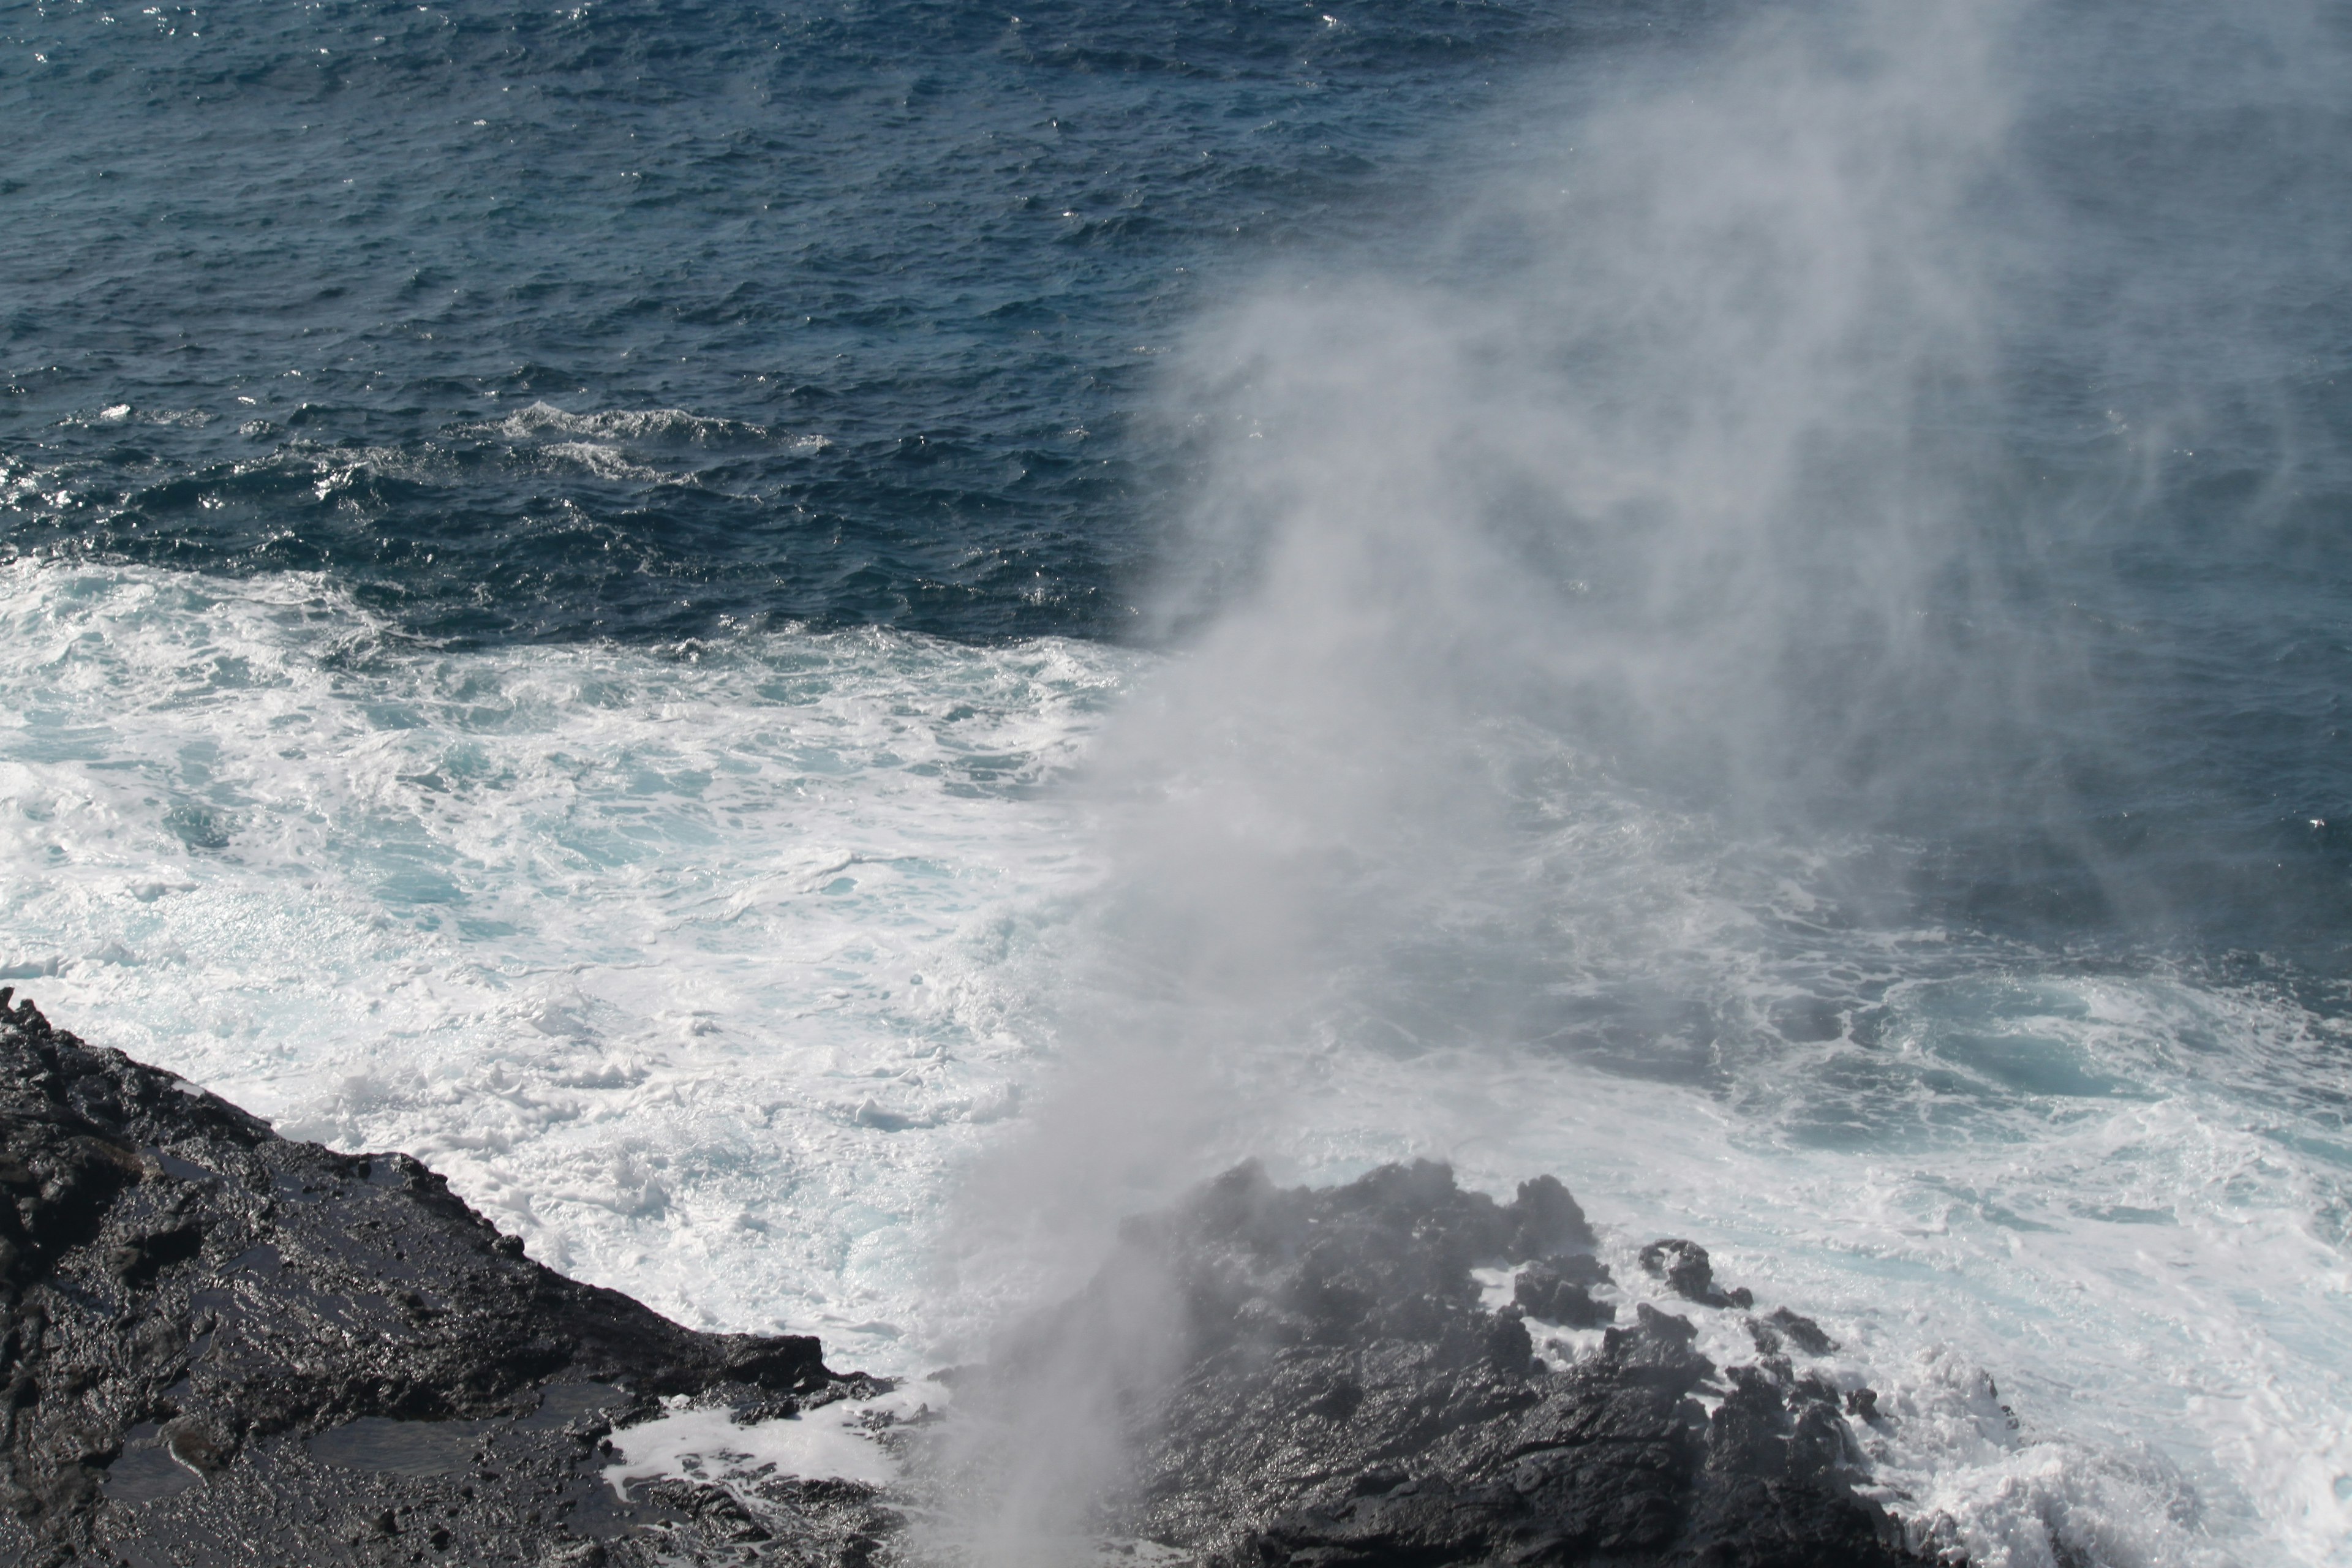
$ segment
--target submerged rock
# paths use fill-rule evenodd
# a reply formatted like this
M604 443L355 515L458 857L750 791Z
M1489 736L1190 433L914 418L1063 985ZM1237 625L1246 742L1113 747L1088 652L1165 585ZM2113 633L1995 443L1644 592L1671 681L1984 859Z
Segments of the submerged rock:
M210 1564L866 1563L897 1523L866 1485L771 1479L754 1489L638 1482L625 1498L605 1479L610 1430L684 1401L773 1414L877 1392L884 1384L828 1370L814 1337L698 1334L617 1293L576 1283L533 1262L422 1164L404 1155L351 1156L277 1137L263 1122L172 1076L86 1045L0 988L0 1563Z

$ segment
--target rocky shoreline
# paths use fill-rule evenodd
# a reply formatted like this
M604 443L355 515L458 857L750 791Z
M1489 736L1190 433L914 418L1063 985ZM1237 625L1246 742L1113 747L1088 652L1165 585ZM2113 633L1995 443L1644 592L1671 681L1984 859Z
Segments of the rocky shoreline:
M0 1562L206 1567L214 1563L821 1564L859 1568L917 1561L907 1514L940 1498L939 1422L911 1421L886 1381L827 1368L815 1338L703 1334L541 1266L406 1155L346 1155L292 1140L180 1079L78 1040L0 989ZM1724 1370L1698 1351L1689 1321L1645 1304L1619 1323L1583 1214L1556 1180L1538 1178L1507 1205L1458 1188L1444 1166L1386 1167L1340 1189L1280 1189L1246 1165L1129 1230L1092 1288L1012 1338L994 1362L957 1380L957 1399L983 1410L1051 1377L1053 1347L1114 1342L1139 1287L1167 1307L1115 1404L1131 1460L1098 1525L1214 1568L1423 1568L1489 1563L1884 1568L1918 1561L1869 1489L1854 1425L1877 1419L1868 1390L1839 1387L1802 1363L1830 1346L1818 1326L1720 1289L1696 1245L1662 1241L1641 1262L1680 1298L1745 1314L1758 1360ZM745 1432L832 1428L887 1449L901 1481L801 1477L774 1463L715 1480L678 1474L614 1485L616 1440L681 1411L716 1411ZM1598 1336L1572 1357L1556 1335Z
M1914 1562L1897 1521L1864 1493L1868 1467L1853 1425L1879 1420L1872 1390L1842 1386L1801 1364L1834 1348L1819 1325L1785 1309L1758 1314L1747 1291L1718 1289L1704 1249L1677 1239L1644 1248L1640 1265L1672 1297L1741 1314L1755 1361L1721 1368L1696 1348L1697 1330L1685 1316L1640 1302L1621 1324L1583 1213L1549 1175L1523 1184L1510 1205L1460 1188L1443 1164L1383 1167L1338 1189L1277 1188L1253 1164L1229 1172L1171 1212L1135 1223L1091 1289L1040 1324L1037 1343L1084 1343L1102 1333L1087 1318L1139 1298L1138 1279L1181 1302L1181 1364L1167 1385L1126 1401L1143 1415L1126 1435L1138 1458L1121 1522L1147 1539L1182 1542L1216 1568L1401 1568L1409 1564L1684 1564L1722 1568L1885 1568Z
M0 993L0 1561L44 1565L87 1562L192 1568L213 1564L604 1563L751 1561L749 1550L772 1546L776 1561L855 1563L869 1560L897 1523L866 1486L777 1483L783 1503L759 1520L729 1491L672 1482L634 1486L626 1501L604 1478L606 1434L677 1400L723 1402L754 1417L873 1393L875 1382L826 1369L815 1338L701 1334L680 1328L619 1293L563 1279L451 1194L443 1179L406 1155L347 1156L277 1136L258 1120L173 1076L85 1044Z

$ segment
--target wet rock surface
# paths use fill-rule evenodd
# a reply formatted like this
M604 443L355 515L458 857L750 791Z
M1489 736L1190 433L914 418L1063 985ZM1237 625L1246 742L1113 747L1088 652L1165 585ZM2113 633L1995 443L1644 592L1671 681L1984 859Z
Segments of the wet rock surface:
M1139 1535L1188 1548L1220 1568L1434 1568L1453 1564L1706 1565L1710 1568L1888 1568L1911 1562L1896 1522L1856 1488L1867 1479L1853 1423L1873 1413L1868 1390L1844 1389L1793 1367L1788 1347L1816 1354L1832 1344L1818 1326L1785 1309L1758 1317L1746 1292L1719 1289L1704 1250L1688 1242L1663 1242L1644 1255L1675 1294L1742 1315L1759 1350L1756 1363L1720 1367L1699 1352L1687 1317L1637 1301L1628 1321L1593 1292L1611 1282L1582 1213L1551 1177L1525 1184L1509 1205L1460 1190L1444 1165L1386 1167L1336 1190L1279 1189L1253 1165L1232 1171L1174 1212L1129 1227L1119 1269L1161 1280L1189 1352L1170 1391L1137 1421L1141 1456L1127 1524ZM1516 1267L1510 1302L1489 1308L1473 1268ZM1070 1317L1129 1293L1099 1287L1067 1309L1051 1331L1064 1340L1087 1331ZM1529 1325L1539 1329L1609 1327L1549 1356Z
M887 1391L881 1381L826 1369L814 1338L700 1334L541 1267L405 1155L348 1156L289 1140L192 1084L78 1041L0 989L0 1561L11 1563L611 1565L780 1563L878 1568L919 1556L886 1496L871 1485L737 1469L719 1480L609 1481L613 1433L685 1404L764 1420ZM1426 1568L1491 1563L1728 1568L1889 1568L1910 1563L1897 1524L1871 1500L1854 1425L1878 1419L1871 1392L1800 1368L1836 1347L1816 1322L1718 1284L1705 1249L1683 1239L1656 1242L1635 1263L1671 1310L1625 1295L1573 1197L1549 1176L1524 1184L1510 1204L1461 1190L1443 1165L1389 1166L1338 1189L1281 1189L1244 1165L1169 1212L1131 1223L1096 1286L1034 1324L1030 1347L1156 1344L1118 1397L1136 1463L1108 1526L1208 1568ZM1743 1328L1755 1362L1723 1365L1701 1352L1691 1308ZM1034 1375L1018 1338L992 1367L968 1369L978 1399ZM918 1500L937 1433L891 1429Z
M570 1281L531 1260L406 1155L348 1156L278 1137L261 1121L170 1075L83 1044L0 989L0 1562L14 1563L253 1564L783 1563L857 1564L877 1560L897 1522L867 1486L774 1478L723 1488L676 1480L635 1484L625 1498L606 1480L608 1432L682 1400L772 1414L878 1391L877 1382L826 1369L814 1338L701 1334L673 1324L623 1295Z

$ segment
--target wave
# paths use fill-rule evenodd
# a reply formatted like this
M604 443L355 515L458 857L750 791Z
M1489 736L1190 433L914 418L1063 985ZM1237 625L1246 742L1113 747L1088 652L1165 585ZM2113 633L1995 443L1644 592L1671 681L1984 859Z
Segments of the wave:
M20 563L0 573L0 843L7 969L110 1043L240 1097L295 1135L426 1156L547 1260L635 1292L688 1321L824 1328L858 1352L891 1341L834 1330L908 1310L918 1225L949 1152L1015 1106L1020 1065L1037 1046L1022 1006L1019 950L1085 868L1041 792L1067 769L1132 658L1056 638L980 650L899 633L778 631L652 649L587 646L455 655L416 650L326 578L292 574L237 581Z

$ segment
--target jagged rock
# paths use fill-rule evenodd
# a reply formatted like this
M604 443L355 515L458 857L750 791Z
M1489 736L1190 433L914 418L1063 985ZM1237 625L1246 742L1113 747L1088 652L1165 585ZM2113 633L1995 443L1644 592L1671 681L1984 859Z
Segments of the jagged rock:
M1639 1303L1631 1326L1608 1328L1597 1351L1554 1365L1530 1353L1525 1318L1558 1311L1564 1292L1584 1302L1607 1280L1581 1214L1555 1180L1527 1184L1509 1205L1461 1189L1444 1165L1385 1166L1336 1190L1278 1189L1253 1164L1230 1172L1171 1213L1129 1226L1122 1249L1093 1288L1041 1323L1033 1343L1083 1342L1089 1315L1135 1299L1120 1278L1153 1279L1181 1309L1178 1372L1154 1400L1129 1402L1138 1467L1118 1525L1224 1568L1441 1568L1496 1563L1658 1568L1888 1568L1910 1563L1896 1522L1855 1489L1867 1472L1836 1388L1775 1360L1722 1370L1697 1351L1690 1321ZM1486 1310L1473 1268L1521 1265L1530 1303ZM1685 1243L1683 1280L1724 1306L1700 1249ZM994 1375L1024 1375L1017 1349Z
M1824 1356L1837 1350L1836 1342L1811 1320L1782 1307L1761 1318L1750 1320L1749 1329L1759 1348L1769 1353L1780 1351L1784 1340L1809 1354Z
M80 1042L0 988L0 1560L10 1563L367 1564L419 1562L605 1564L869 1562L896 1522L866 1487L772 1483L754 1519L740 1497L677 1481L639 1487L625 1502L604 1479L605 1434L673 1397L776 1410L877 1391L877 1383L826 1369L815 1338L698 1334L620 1295L553 1274L452 1194L443 1179L406 1155L348 1156L277 1137L263 1122L180 1079Z
M1744 1289L1724 1291L1715 1288L1710 1257L1703 1247L1685 1239L1663 1239L1645 1246L1639 1258L1644 1270L1661 1279L1684 1299L1711 1306L1747 1308L1754 1303L1752 1294Z
M1610 1270L1590 1254L1563 1256L1539 1259L1521 1269L1515 1281L1515 1304L1528 1316L1569 1327L1597 1328L1615 1320L1614 1303L1595 1300L1591 1293L1593 1287L1611 1282Z

